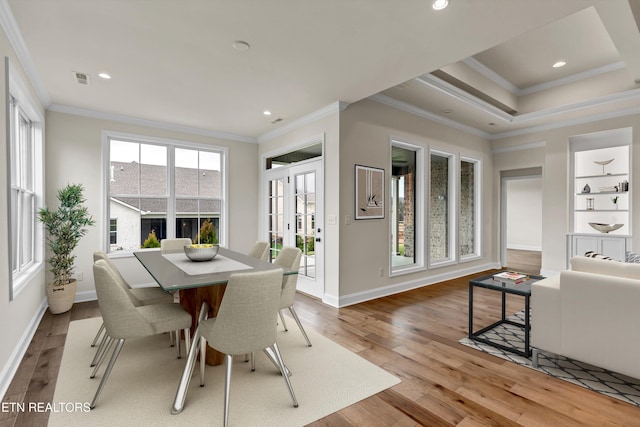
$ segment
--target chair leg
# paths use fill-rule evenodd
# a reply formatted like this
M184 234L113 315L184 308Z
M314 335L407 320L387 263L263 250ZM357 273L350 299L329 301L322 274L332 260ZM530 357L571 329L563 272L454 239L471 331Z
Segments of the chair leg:
M287 386L289 390L293 403L293 407L299 407L298 402L294 393L289 377L285 372L285 365L276 342L270 348L274 353L277 359L279 365Z
M224 413L223 426L228 427L229 402L230 392L230 386L232 367L233 359L233 355L225 355L225 375L224 398Z
M288 331L288 329L283 315L281 310L279 310L278 313L280 318L283 325L284 330L287 331Z
M114 340L110 336L106 345L98 360L90 377L91 379L95 378L95 377L102 362L113 344Z
M207 342L205 338L201 336L200 341L200 386L203 387L204 385L205 366L206 352Z
M177 330L175 332L175 338L177 350L177 358L180 359L181 359L181 345L180 332L181 331Z
M200 331L198 326L193 334L194 345L190 347L185 366L178 387L171 411L173 415L179 414L183 410L189 385L195 366L198 351L198 347L196 344L200 338Z
M251 371L254 372L256 368L255 367L255 353L253 352L250 353Z
M109 363L102 378L92 402L89 408L94 409L96 402L104 387L108 378L124 344L125 339L118 339L118 341L110 359Z
M170 347L174 347L175 343L174 345L174 338L173 331L169 331L168 334L169 332Z
M185 340L185 354L188 355L191 345L190 328L186 328L182 331L184 332Z
M290 305L289 310L292 316L296 322L306 341L309 347L313 346L312 345L295 311L292 305L291 307Z
M273 350L270 348L266 348L262 350L268 358L277 369L278 369L281 373L283 369L280 366L275 355L273 354ZM284 372L286 372L287 376L291 376L292 375L291 371L286 367L288 366L284 366Z
M91 344L91 347L95 347L96 344L98 340L105 328L104 323L102 323L98 331Z
M96 364L100 356L101 355L105 345L109 338L105 331L105 333L98 347L90 365L90 367L94 367Z

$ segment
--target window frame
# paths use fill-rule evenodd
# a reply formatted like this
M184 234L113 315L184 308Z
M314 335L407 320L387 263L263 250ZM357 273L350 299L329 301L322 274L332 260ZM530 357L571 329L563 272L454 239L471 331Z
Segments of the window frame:
M415 259L413 263L394 267L392 260L391 236L393 225L391 211L389 213L389 276L391 277L403 275L425 270L425 255L426 251L425 244L425 205L424 201L425 187L425 176L424 157L425 149L423 146L404 141L397 138L391 138L389 146L389 170L392 171L392 151L395 146L415 153L416 166L414 192L414 205L415 209L414 218L414 241ZM393 206L390 199L392 194L391 188L393 175L391 171L389 174L389 181L385 184L389 186L389 210Z
M44 234L42 226L38 226L37 217L38 210L43 207L44 193L44 117L37 106L19 75L8 58L5 58L5 104L6 108L7 198L7 226L8 258L10 273L8 278L9 284L9 300L12 301L29 283L33 283L32 278L44 268ZM12 213L13 209L12 194L18 189L18 200L22 194L28 194L31 198L30 237L30 260L25 263L20 263L14 270L14 262L15 258L21 259L22 245L22 227L14 223ZM23 147L19 146L17 130L21 128L21 118L27 125L28 139L30 159L26 168L32 188L23 188L26 177L22 166L17 165L23 158ZM16 217L19 223L24 217L19 203ZM13 230L17 229L18 235L14 254ZM16 169L19 176L18 183L14 183L14 173ZM15 153L20 150L20 154Z
M431 269L455 264L458 262L457 213L457 204L458 198L457 187L459 179L458 174L457 156L453 153L443 150L431 148L429 151L429 163L428 172L429 176L428 197L429 214L427 232L427 239L428 267ZM433 221L431 219L433 189L432 176L432 157L433 155L446 158L448 162L447 181L447 200L448 204L446 210L448 218L447 229L448 236L447 237L448 248L446 257L434 260L431 254L432 234Z
M474 163L474 241L475 241L473 253L464 255L460 254L461 248L460 239L462 235L460 228L461 222L459 216L457 220L459 241L458 239L458 252L459 262L466 262L476 260L482 258L482 232L481 228L482 200L481 194L482 188L482 160L470 156L460 155L458 163L459 165L463 162ZM462 187L461 178L462 167L459 166L458 177L459 181L458 186L459 190L458 195L458 206L462 207ZM458 209L458 215L460 215L460 209Z
M120 140L135 143L162 146L167 147L167 168L168 182L166 227L167 231L167 238L175 237L176 229L175 200L185 197L176 196L174 188L175 180L175 148L181 149L219 152L221 157L221 201L222 205L218 237L219 245L228 246L228 162L228 147L149 136L110 131L102 131L103 185L103 216L105 224L101 224L102 229L103 249L113 258L132 256L133 251L110 251L110 214L109 191L112 174L110 162L110 146L111 140Z

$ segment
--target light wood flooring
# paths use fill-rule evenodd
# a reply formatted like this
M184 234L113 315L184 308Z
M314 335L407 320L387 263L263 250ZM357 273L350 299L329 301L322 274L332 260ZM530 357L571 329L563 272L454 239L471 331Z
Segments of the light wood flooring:
M340 309L333 308L300 294L296 301L296 309L303 323L400 378L402 383L310 424L314 427L368 426L566 426L640 426L640 408L596 393L461 345L457 341L467 334L468 276L411 291ZM55 316L46 313L5 399L9 402L51 402L69 321L99 315L97 303L75 304L71 312ZM496 320L499 315L499 294L479 288L475 293L474 324L480 327ZM46 426L47 414L22 413L18 414L1 413L0 426ZM515 311L522 309L522 298L508 299L508 310ZM290 333L299 333L293 328Z

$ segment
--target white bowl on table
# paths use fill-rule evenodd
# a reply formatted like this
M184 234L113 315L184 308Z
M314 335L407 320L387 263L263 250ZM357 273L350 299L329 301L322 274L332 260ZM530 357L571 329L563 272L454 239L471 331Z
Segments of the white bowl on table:
M185 254L191 261L200 262L205 261L209 261L215 258L218 253L219 249L219 244L193 244L184 246L184 250Z

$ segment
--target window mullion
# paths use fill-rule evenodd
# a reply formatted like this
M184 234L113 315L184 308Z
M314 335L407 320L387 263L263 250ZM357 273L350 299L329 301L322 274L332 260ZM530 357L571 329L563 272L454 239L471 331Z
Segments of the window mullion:
M167 236L170 238L176 238L176 202L175 179L175 147L169 146L167 152L167 175L168 173L167 181L168 185L167 192L167 220L166 218Z

